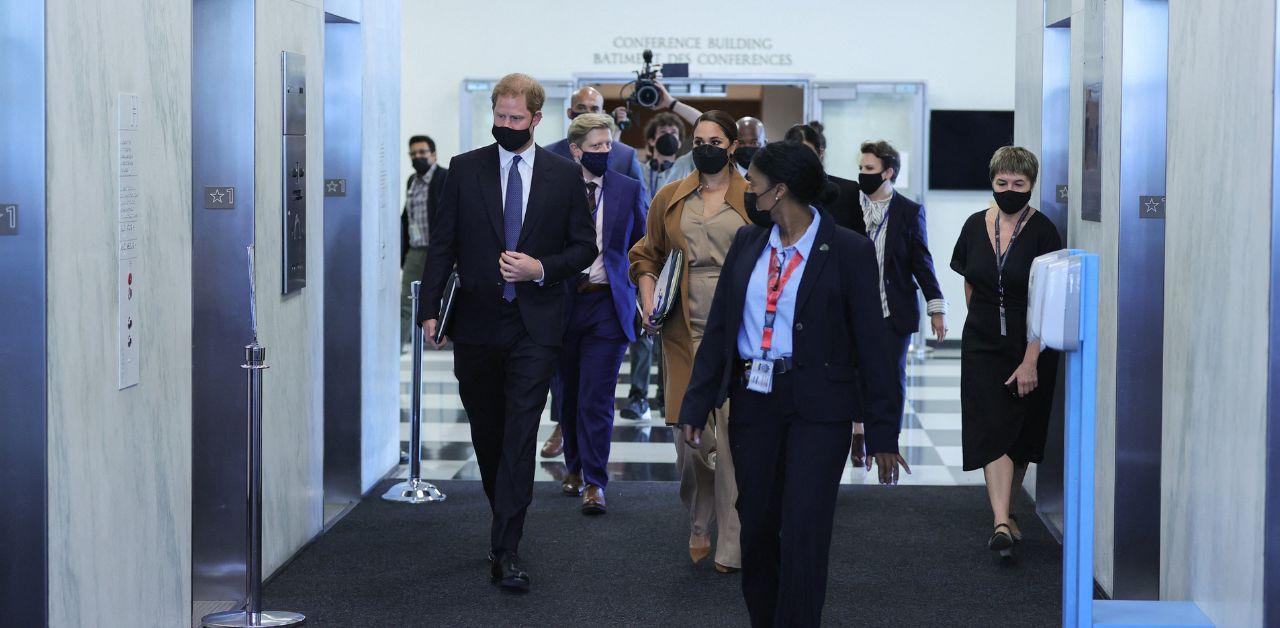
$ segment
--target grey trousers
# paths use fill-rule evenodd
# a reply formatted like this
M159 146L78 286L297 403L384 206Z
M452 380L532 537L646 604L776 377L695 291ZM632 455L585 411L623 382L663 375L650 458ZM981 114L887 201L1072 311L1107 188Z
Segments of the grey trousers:
M415 321L412 321L411 282L421 280L427 257L427 247L411 247L407 253L402 267L401 300L400 316L402 345L411 344L412 340L411 331Z

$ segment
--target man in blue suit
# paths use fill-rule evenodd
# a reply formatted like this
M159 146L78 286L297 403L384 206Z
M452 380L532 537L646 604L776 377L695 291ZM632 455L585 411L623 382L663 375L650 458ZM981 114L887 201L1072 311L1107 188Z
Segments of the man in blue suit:
M649 195L642 180L641 168L633 148L620 142L614 142L609 150L608 169L640 181L647 200ZM571 107L565 111L571 122L578 116L589 113L604 114L604 96L593 87L585 86L573 93L570 101ZM562 426L558 425L544 445L541 451L543 458L553 458L562 454L564 446ZM550 151L567 159L575 160L570 141L565 138L546 147ZM551 417L553 421L558 421L561 414L561 402L558 394L559 388L558 382L553 382L552 386L553 396Z
M617 150L612 140L613 121L607 114L589 113L575 117L568 130L568 141L573 159L580 164L600 252L588 269L568 284L567 324L559 364L561 423L568 474L562 486L566 496L581 497L583 514L603 514L607 508L604 491L608 481L608 460L611 446L617 376L629 342L635 341L636 287L629 279L628 251L644 234L648 203L639 181L609 169L611 153Z

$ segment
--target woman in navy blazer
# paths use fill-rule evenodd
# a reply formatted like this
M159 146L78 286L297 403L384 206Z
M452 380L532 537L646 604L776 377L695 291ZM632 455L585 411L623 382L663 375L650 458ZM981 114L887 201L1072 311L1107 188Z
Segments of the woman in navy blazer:
M835 192L814 152L794 141L766 145L755 156L748 171L747 205L756 224L739 229L726 258L679 417L683 438L696 447L710 411L731 398L730 447L736 463L741 537L743 594L753 626L819 626L825 595L828 557L837 492L846 461L854 417L863 407L868 447L878 465L881 483L894 484L905 461L898 452L902 397L891 375L891 356L885 344L874 251L866 238L836 225L830 215L812 206Z
M901 159L897 150L886 141L868 141L861 144L858 181L862 223L875 248L880 271L882 313L892 351L896 359L897 382L902 395L906 395L906 361L911 335L919 329L920 313L916 295L918 290L924 294L933 332L938 341L946 340L945 316L947 307L936 276L927 238L925 210L922 206L896 191L893 186L900 170ZM856 424L851 456L855 465L862 466L864 442L861 426Z

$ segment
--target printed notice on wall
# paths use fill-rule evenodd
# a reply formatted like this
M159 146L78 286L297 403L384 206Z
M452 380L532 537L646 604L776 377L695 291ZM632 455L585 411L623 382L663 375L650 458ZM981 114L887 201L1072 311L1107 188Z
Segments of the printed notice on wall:
M118 293L118 339L119 347L118 388L122 390L139 384L139 339L140 323L138 315L142 274L139 264L141 240L140 235L140 212L143 204L137 138L140 120L140 98L134 94L118 94L118 139L117 146L118 168L118 229L117 233Z

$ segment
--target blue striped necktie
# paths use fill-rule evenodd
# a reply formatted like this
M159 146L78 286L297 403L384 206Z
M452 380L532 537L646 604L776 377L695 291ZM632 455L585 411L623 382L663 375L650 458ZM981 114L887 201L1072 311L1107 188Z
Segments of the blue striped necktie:
M523 196L522 179L519 169L521 159L520 155L515 155L512 160L509 171L504 206L504 226L505 246L507 251L514 251L517 245L522 223L522 200ZM516 297L516 291L514 283L504 282L502 298L507 302L514 301Z

